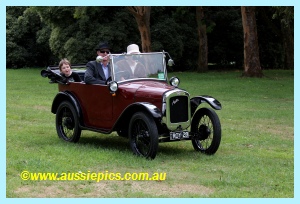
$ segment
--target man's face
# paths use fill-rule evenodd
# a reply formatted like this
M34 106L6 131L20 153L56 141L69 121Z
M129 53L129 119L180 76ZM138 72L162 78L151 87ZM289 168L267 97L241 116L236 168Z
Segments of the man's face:
M107 61L109 58L108 54L111 52L107 49L102 49L104 50L98 50L97 52L98 56L102 56L103 57L103 61Z

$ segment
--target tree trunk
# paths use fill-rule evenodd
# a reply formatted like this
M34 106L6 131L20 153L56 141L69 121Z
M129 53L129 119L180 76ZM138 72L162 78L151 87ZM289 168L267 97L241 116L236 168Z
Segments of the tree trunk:
M281 24L281 28L283 39L284 57L284 69L294 69L294 39L293 34L292 32L289 24L286 24L282 22Z
M242 6L241 8L242 20L244 36L244 71L243 76L250 77L262 77L263 75L261 68L259 55L259 51L258 40L256 22L255 11L255 7L246 7Z
M151 52L151 43L150 24L150 15L151 7L149 6L128 6L127 8L134 16L136 20L141 37L142 48L142 52Z
M199 52L198 63L197 72L204 72L208 70L208 47L206 29L206 25L204 21L204 16L203 7L201 6L197 6L196 9L196 17L198 34L199 44Z

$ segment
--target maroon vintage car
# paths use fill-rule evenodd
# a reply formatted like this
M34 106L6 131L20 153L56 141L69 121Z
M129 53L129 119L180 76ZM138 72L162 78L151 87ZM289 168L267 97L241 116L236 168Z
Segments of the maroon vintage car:
M129 139L131 148L136 155L140 155L153 160L156 156L159 142L163 142L187 140L191 140L195 150L208 154L213 154L218 150L221 139L221 125L218 117L213 109L220 110L221 106L219 101L210 96L198 96L191 98L188 92L182 89L178 88L179 80L177 77L173 77L168 81L166 65L172 65L173 61L166 52L154 52L156 53L126 54L110 54L111 80L105 85L92 85L81 82L68 82L62 77L56 67L49 67L41 72L41 76L50 78L52 83L57 81L59 92L54 98L51 110L56 116L56 127L58 136L64 140L70 142L77 142L81 135L81 130L88 130L106 134L109 134L115 131L120 135ZM133 74L122 65L130 58L143 65L142 70ZM203 103L207 103L213 108L198 107ZM78 71L83 80L84 75L84 71Z

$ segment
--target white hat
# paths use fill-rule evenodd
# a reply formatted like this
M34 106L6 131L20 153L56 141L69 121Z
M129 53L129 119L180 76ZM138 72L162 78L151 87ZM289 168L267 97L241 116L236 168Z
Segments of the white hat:
M127 54L138 53L140 53L139 48L139 46L135 44L132 44L128 46L127 49Z

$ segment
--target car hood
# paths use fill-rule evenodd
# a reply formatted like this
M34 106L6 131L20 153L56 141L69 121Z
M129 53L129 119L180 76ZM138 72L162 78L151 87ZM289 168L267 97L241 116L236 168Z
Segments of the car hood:
M143 81L145 82L141 83L135 93L135 101L138 102L149 102L161 106L163 94L168 91L174 89L174 87L169 85L168 84L163 82L149 81Z
M128 102L126 103L143 102L150 103L161 109L163 100L163 94L171 90L176 89L175 87L171 86L164 81L152 80L136 80L134 81L128 81L119 85L119 90L117 94L121 96L123 101L124 100ZM119 104L120 106L125 104L121 103L123 104Z

